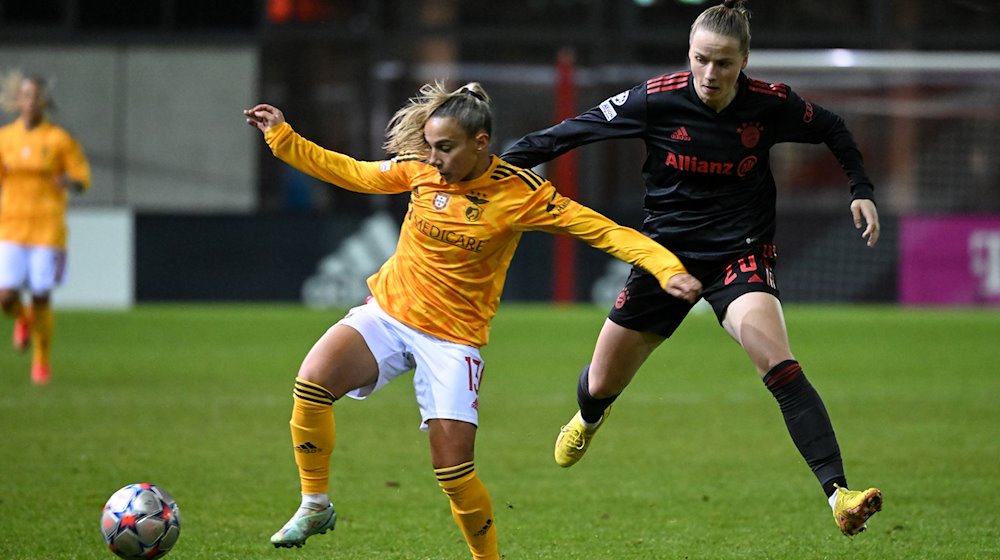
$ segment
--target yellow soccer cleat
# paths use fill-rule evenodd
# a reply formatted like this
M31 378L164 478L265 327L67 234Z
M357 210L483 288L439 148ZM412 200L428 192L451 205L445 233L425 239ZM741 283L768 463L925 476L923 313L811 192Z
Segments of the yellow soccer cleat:
M570 467L581 459L596 432L610 413L610 407L604 411L601 420L596 427L587 428L584 424L579 410L568 423L562 427L555 443L554 456L556 463L562 467Z
M861 491L852 491L845 488L837 487L833 515L838 526L843 534L847 536L853 536L865 530L867 520L882 508L882 494L878 488L871 488Z
M277 548L282 547L286 548L301 547L310 536L317 534L324 534L329 530L333 530L336 520L336 513L331 503L324 508L316 510L300 507L284 527L271 537L271 543Z

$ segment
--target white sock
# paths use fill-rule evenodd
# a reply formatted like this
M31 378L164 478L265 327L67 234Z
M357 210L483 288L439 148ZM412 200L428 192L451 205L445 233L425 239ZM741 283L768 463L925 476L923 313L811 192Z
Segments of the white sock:
M585 420L581 417L581 421L585 428L589 430L592 430L598 427L602 423L604 418L603 417L596 422L592 423Z
M304 508L314 510L325 508L331 503L327 493L323 493L321 494L302 494L302 499L300 508Z
M829 506L830 504L831 509L835 508L836 499L838 494L839 490L835 490L834 493L829 496L828 500ZM846 488L843 489L846 490Z

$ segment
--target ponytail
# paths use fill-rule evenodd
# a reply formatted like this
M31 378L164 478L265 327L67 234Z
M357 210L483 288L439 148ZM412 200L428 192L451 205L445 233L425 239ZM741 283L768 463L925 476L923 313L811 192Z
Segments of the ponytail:
M492 111L489 96L478 82L472 82L449 93L441 82L421 86L418 96L410 98L407 104L396 112L386 127L386 139L382 147L391 155L410 154L426 155L428 149L423 132L425 123L432 117L453 117L470 137L482 131L492 135Z

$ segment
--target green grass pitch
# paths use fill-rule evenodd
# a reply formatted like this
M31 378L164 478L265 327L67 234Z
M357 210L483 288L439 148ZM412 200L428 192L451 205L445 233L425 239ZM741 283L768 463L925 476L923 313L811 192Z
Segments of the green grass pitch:
M554 436L575 409L575 381L588 358L606 310L587 306L506 305L495 320L483 388L476 465L493 498L502 551L507 559L971 559L1000 557L1000 312L981 310L920 310L885 307L789 306L786 311L793 350L830 410L853 486L880 485L886 508L869 523L869 531L851 540L839 534L816 481L790 442L777 407L740 350L708 315L693 315L639 372L584 460L571 469L559 469L551 458ZM312 538L302 550L274 550L267 541L297 506L297 478L287 431L293 375L310 345L341 314L286 306L141 306L129 312L58 312L52 385L37 388L28 381L29 357L0 347L0 557L7 560L110 559L99 532L100 508L111 493L127 483L149 481L165 487L179 501L183 532L169 559L467 559L468 553L433 475L408 376L364 402L346 400L336 405L338 440L332 463L332 495L340 515L336 531ZM11 323L0 323L5 340Z

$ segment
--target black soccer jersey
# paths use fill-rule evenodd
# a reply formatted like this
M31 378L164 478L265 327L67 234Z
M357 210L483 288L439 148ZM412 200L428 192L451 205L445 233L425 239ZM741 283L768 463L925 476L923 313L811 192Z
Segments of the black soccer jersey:
M776 217L776 187L769 163L770 147L781 142L826 143L846 173L853 198L873 199L873 187L865 172L862 157L849 130L839 116L799 97L786 85L761 82L740 74L736 98L722 111L717 113L698 98L690 72L685 71L654 78L608 99L587 112L549 128L526 135L503 154L502 159L521 167L533 167L579 146L606 139L642 138L648 152L642 171L646 190L644 232L680 256L706 260L727 259L746 252L750 246L773 242Z

